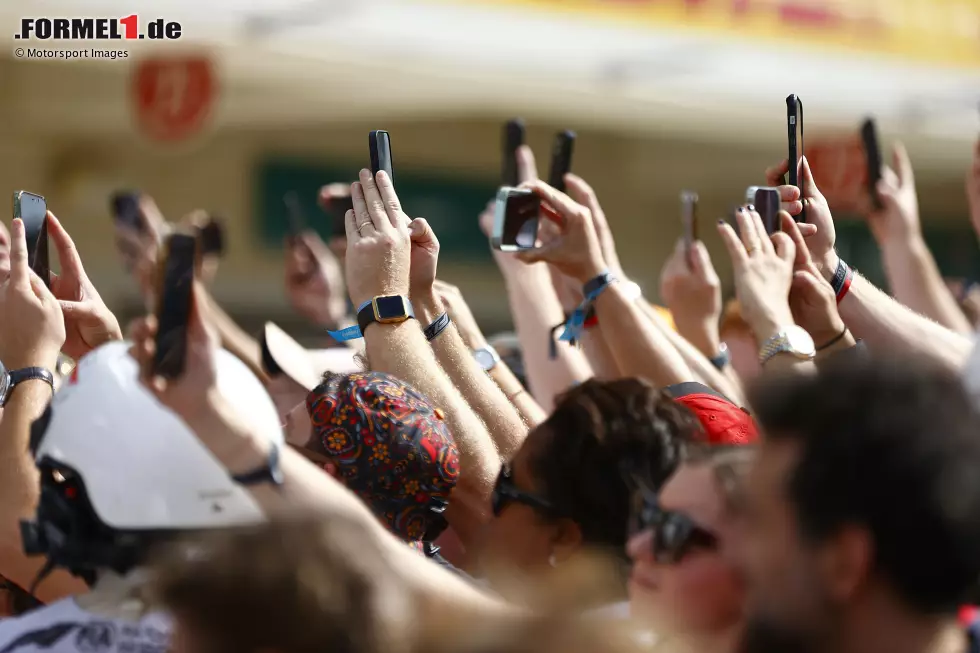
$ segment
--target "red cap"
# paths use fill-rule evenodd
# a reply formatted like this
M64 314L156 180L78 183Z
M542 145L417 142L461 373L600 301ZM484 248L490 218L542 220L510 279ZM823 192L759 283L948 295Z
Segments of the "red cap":
M753 444L759 440L758 429L752 417L745 411L720 394L708 387L696 382L689 382L671 386L665 389L677 402L682 404L695 414L702 426L710 444L714 445L737 446Z

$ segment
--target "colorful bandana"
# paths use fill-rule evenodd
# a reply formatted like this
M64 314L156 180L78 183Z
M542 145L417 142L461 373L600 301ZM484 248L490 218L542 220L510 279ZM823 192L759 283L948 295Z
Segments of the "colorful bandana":
M340 478L347 487L361 498L392 531L407 540L423 540L428 530L430 538L445 523L442 516L459 474L459 455L441 410L434 408L427 398L406 384L382 373L359 373L347 375L333 375L307 395L307 405L314 433L337 466Z

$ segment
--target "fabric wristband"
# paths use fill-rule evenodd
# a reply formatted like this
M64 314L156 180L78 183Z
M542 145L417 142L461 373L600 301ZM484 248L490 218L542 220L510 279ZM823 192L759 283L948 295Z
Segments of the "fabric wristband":
M426 338L430 342L440 335L451 323L451 320L447 312L440 315L430 324L423 330L423 332Z
M359 339L363 337L360 327L357 325L353 325L336 331L327 331L328 335L335 340L339 342L342 342ZM355 312L355 316L362 310L371 304L371 299L362 303Z
M581 333L584 328L588 312L594 302L617 278L609 272L604 271L583 285L583 301L572 313L566 322L564 330L558 341L573 342L577 343L581 338Z
M831 285L835 293L838 305L846 295L849 290L853 277L853 270L839 257L837 269L831 281Z

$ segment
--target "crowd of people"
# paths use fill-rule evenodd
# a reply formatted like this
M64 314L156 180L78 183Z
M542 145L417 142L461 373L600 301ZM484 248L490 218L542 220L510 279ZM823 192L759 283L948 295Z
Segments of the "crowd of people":
M775 165L759 178L781 194L780 229L770 235L752 204L716 224L728 260L713 262L703 242L681 240L661 270L661 307L650 303L622 267L600 199L584 179L568 173L564 193L540 180L530 148L516 151L521 182L557 217L537 247L516 253L492 250L507 293L515 333L486 337L459 290L438 277L439 239L425 218L408 218L389 175L364 169L351 185L323 187L325 204L350 193L345 235L326 243L313 232L292 234L286 242L284 288L294 310L325 331L323 349L306 350L274 323L253 335L240 328L208 290L218 265L212 255L201 256L192 286L180 374L153 373L161 326L158 270L171 234L194 233L200 214L169 223L147 194L140 197L140 224L116 224L119 254L147 303L147 313L123 328L100 297L67 230L50 212L46 223L60 272L45 281L31 269L24 223L16 218L0 235L0 572L4 582L0 652L420 653L653 651L671 653L977 653L980 647L980 479L980 349L975 354L968 289L947 284L923 239L911 163L898 144L866 213L884 261L891 292L876 288L837 255L833 216L805 159ZM980 145L966 182L973 222L980 233ZM735 297L725 305L716 265L732 265ZM800 187L783 183L790 165L798 165ZM489 238L493 203L478 220ZM361 338L335 336L355 323Z

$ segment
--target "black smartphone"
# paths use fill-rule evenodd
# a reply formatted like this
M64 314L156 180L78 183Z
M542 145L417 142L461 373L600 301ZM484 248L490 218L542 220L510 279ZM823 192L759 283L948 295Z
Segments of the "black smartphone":
M697 210L699 198L696 193L689 191L683 191L681 194L683 237L684 241L685 251L689 253L698 237L698 223Z
M288 229L290 236L296 236L306 229L306 223L300 202L297 194L293 191L290 191L285 194L283 199L286 211L286 216L288 224Z
M499 190L496 199L494 227L491 239L491 247L501 251L521 251L534 249L536 245L540 218L541 200L534 192L525 189L505 187Z
M209 255L220 256L224 253L225 245L225 241L223 221L221 218L212 215L208 217L208 221L202 226L198 228L198 236L201 255Z
M379 171L384 170L393 184L394 179L393 170L393 163L390 142L390 137L387 131L378 130L369 132L369 145L371 161L371 170L375 176Z
M13 217L21 219L24 223L29 266L50 288L50 270L47 225L47 211L45 197L25 191L15 191L13 198Z
M140 214L140 193L133 191L120 191L113 194L110 203L110 207L114 220L118 223L139 232L144 231L144 224Z
M159 263L156 315L158 330L156 338L156 349L152 362L151 374L168 379L178 378L184 371L187 348L187 330L193 298L192 293L197 250L197 238L188 234L177 233L169 235L164 242L163 255Z
M803 153L804 146L803 133L803 103L794 93L786 97L787 113L788 157L788 184L797 187L800 191L800 197L803 198L802 187L799 177L799 170L800 158ZM805 205L800 214L793 218L798 222L805 222Z
M567 173L571 172L572 159L576 135L573 131L566 130L556 134L552 151L551 165L549 175L549 185L562 192L566 190L564 178Z
M746 197L747 202L753 205L761 218L767 233L769 235L781 230L778 213L780 209L780 195L778 189L773 187L751 187L747 190Z
M862 124L861 129L861 137L866 159L867 171L867 187L873 206L877 210L881 210L883 206L877 190L877 186L882 177L882 157L877 134L876 124L874 118L866 118Z
M525 142L525 125L523 119L515 118L505 123L503 130L502 155L502 186L516 187L520 184L519 169L517 159L517 151Z

